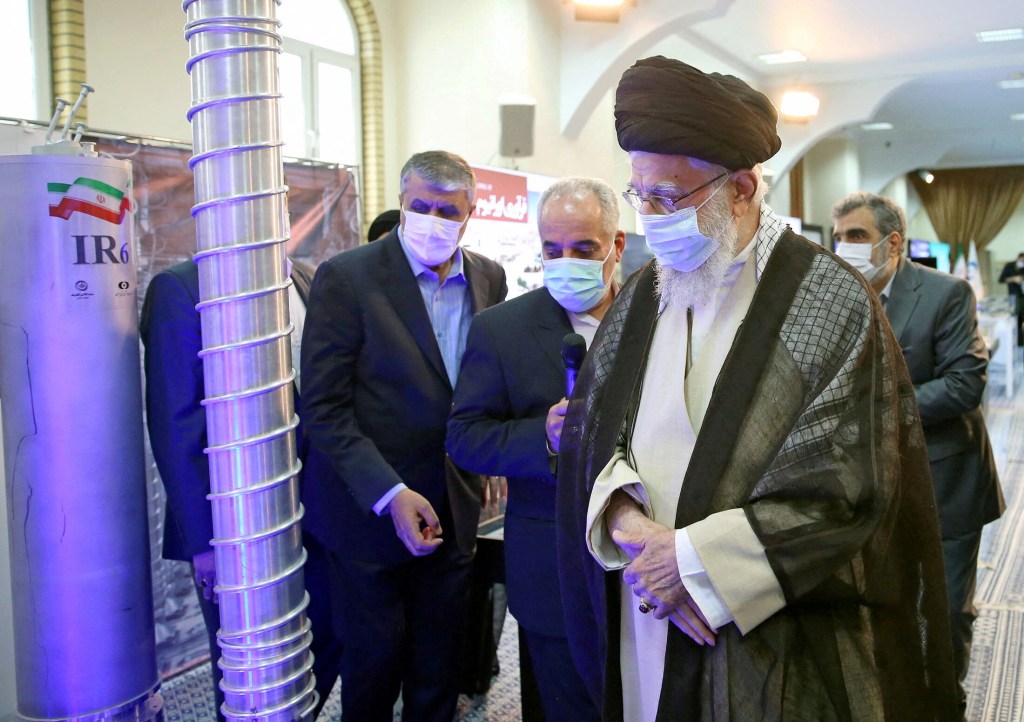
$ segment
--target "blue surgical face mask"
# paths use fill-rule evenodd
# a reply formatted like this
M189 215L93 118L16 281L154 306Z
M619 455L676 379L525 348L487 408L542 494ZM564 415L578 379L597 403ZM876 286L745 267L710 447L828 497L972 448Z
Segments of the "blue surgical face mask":
M591 260L565 257L543 261L544 273L544 285L555 300L567 311L577 313L588 311L596 306L604 297L608 290L604 278L604 265L615 249L614 242L607 256L602 260Z
M705 263L720 246L718 242L702 234L699 229L697 221L697 210L707 203L726 183L722 183L700 206L690 206L666 215L641 215L647 245L661 266L679 271L688 272L695 270Z

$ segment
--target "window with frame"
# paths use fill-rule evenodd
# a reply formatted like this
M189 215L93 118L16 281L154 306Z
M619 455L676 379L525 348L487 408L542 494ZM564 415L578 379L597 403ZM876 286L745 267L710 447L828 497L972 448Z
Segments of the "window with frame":
M35 50L33 41L32 6L31 0L18 0L10 3L5 12L6 29L4 43L0 44L0 64L9 70L6 74L4 91L0 96L0 116L16 118L35 119L37 115L37 100ZM25 58L32 58L33 62L26 67Z
M283 99L281 106L282 133L285 155L359 166L361 159L361 114L359 61L355 26L344 0L304 0L279 5L278 16L282 23L283 51L279 57L279 69Z

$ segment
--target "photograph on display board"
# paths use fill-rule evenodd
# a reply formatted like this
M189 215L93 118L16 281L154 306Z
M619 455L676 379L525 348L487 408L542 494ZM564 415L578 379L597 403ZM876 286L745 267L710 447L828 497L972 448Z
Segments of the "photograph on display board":
M556 177L491 167L473 165L473 170L477 183L474 213L462 241L462 246L479 253L501 264L506 272L508 287L508 300L544 285L540 237L537 228L537 207L541 194L555 181Z

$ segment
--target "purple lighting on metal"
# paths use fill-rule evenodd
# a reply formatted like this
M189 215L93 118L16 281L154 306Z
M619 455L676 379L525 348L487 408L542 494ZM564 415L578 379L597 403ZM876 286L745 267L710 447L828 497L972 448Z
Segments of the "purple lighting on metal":
M89 149L70 140L36 147L32 156L0 156L0 173L7 189L0 203L0 239L17 249L0 267L0 366L14 622L14 660L0 660L16 669L18 719L121 722L153 719L160 711L149 564L134 243L130 211L114 221L84 188L106 187L128 194L132 167L125 161L100 158ZM79 256L77 239L100 238L124 252ZM49 208L69 197L90 209L65 216L52 215Z
M280 132L277 57L281 50L275 0L186 0L183 4L191 56L186 66L192 78L192 105L187 115L192 125L194 155L189 164L195 174L197 239L204 369L214 540L221 628L218 634L225 701L222 711L227 719L278 722L309 719L316 702L302 569L305 559L299 523L303 513L298 494L293 381L285 245L289 235Z

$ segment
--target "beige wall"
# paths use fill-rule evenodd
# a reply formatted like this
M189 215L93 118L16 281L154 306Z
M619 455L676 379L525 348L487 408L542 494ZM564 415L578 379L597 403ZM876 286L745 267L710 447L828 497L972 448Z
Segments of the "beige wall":
M908 238L934 241L938 241L938 236L927 214L923 209L908 219ZM952 262L956 259L951 259L951 264Z
M461 154L472 163L497 165L554 176L574 174L600 176L620 188L628 178L625 155L615 141L610 92L577 138L569 139L561 135L559 124L559 42L560 6L547 0L505 0L499 3L468 3L461 0L373 0L383 35L385 70L387 196L389 203L398 198L398 172L405 159L414 152L440 147ZM530 158L504 159L498 155L500 134L499 97L505 93L520 93L535 97L534 154Z
M860 189L860 170L855 149L850 142L842 139L831 139L818 143L804 158L804 194L805 222L820 225L827 231L832 225L830 215L832 205L839 199L852 192Z
M86 50L86 78L97 91L89 97L89 123L92 128L191 141L191 130L185 118L190 102L190 86L185 64L190 54L183 33L185 18L180 2L163 0L85 0Z

